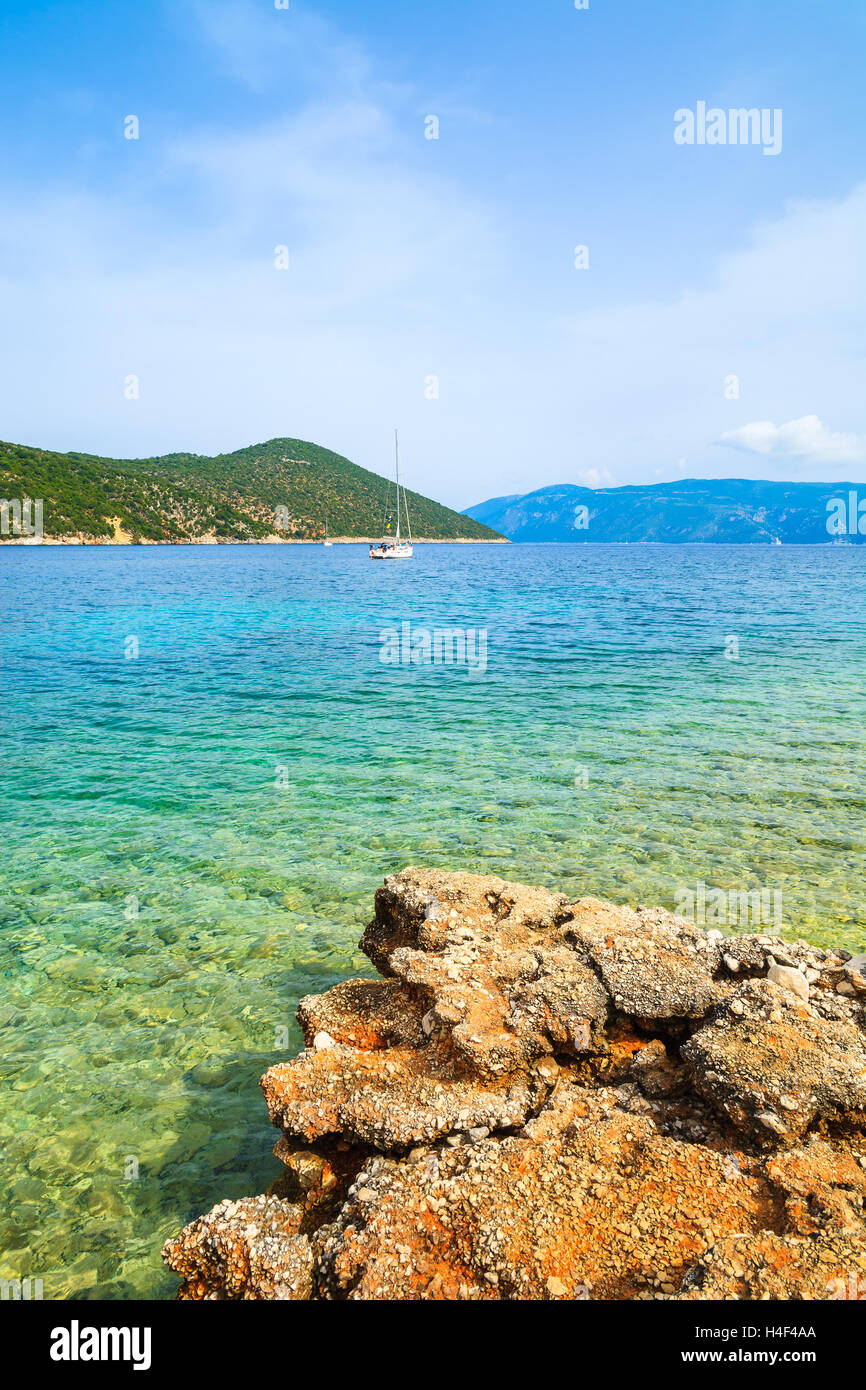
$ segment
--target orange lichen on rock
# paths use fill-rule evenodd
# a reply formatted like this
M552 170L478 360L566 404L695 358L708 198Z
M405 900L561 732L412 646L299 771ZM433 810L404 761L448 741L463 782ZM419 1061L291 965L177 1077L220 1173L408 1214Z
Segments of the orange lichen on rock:
M721 937L657 909L629 909L474 875L408 869L386 880L361 945L384 978L378 981L351 980L300 1002L299 1016L307 1048L297 1059L272 1067L261 1081L286 1172L265 1197L220 1205L165 1245L163 1258L182 1277L184 1298L459 1299L833 1298L866 1268L866 988L848 954L762 936Z

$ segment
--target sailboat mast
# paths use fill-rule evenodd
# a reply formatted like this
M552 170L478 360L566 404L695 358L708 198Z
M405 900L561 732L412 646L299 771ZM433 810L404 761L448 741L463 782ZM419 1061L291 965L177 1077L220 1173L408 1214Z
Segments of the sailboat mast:
M400 540L400 489L398 432L395 427L395 447L396 481L397 515L396 542L399 546Z

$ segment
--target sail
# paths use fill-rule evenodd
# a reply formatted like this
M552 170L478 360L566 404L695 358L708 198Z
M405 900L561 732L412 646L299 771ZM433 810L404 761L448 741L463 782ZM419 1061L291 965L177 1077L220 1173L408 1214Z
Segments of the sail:
M393 537L389 534L394 514L388 511L390 486L386 489L385 512L383 519L383 534L381 543L370 546L370 557L375 559L384 558L411 558L413 552L411 526L405 487L401 490L399 466L399 443L398 432L395 428L395 472L396 494L396 531ZM405 512L406 528L408 535L408 541L401 538L403 510Z
M399 465L399 455L398 432L395 427L395 451L396 485L397 516L396 537L396 542L399 546L400 540L400 488Z

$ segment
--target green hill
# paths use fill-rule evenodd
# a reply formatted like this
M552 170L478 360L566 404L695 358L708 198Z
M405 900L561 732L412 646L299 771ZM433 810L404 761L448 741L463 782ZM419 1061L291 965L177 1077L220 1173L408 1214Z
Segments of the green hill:
M326 516L330 536L372 538L381 535L386 505L393 511L395 489L387 480L322 447L298 439L282 438L211 458L187 453L122 461L77 453L58 453L0 441L0 497L43 499L44 538L75 537L106 541L122 531L136 541L181 542L208 537L223 541L252 541L277 534L288 540L321 539ZM413 535L420 538L441 539L502 540L490 527L408 490L407 495Z

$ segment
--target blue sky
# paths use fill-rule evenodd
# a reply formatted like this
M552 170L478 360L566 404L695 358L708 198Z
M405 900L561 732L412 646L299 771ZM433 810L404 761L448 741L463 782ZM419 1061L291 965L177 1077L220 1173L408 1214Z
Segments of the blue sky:
M0 313L0 438L130 457L177 450L213 453L285 433L315 440L381 472L388 467L391 427L400 425L409 484L456 506L561 481L614 484L694 476L866 478L866 180L862 76L866 46L866 9L860 0L728 0L724 3L544 0L302 3L278 11L273 0L4 1L0 31ZM675 144L675 110L707 106L781 109L782 151L766 156L759 146ZM424 139L427 116L439 117L439 140ZM126 116L139 118L139 139L124 138ZM575 246L588 246L588 269L575 269ZM288 246L288 270L276 269L275 247Z

